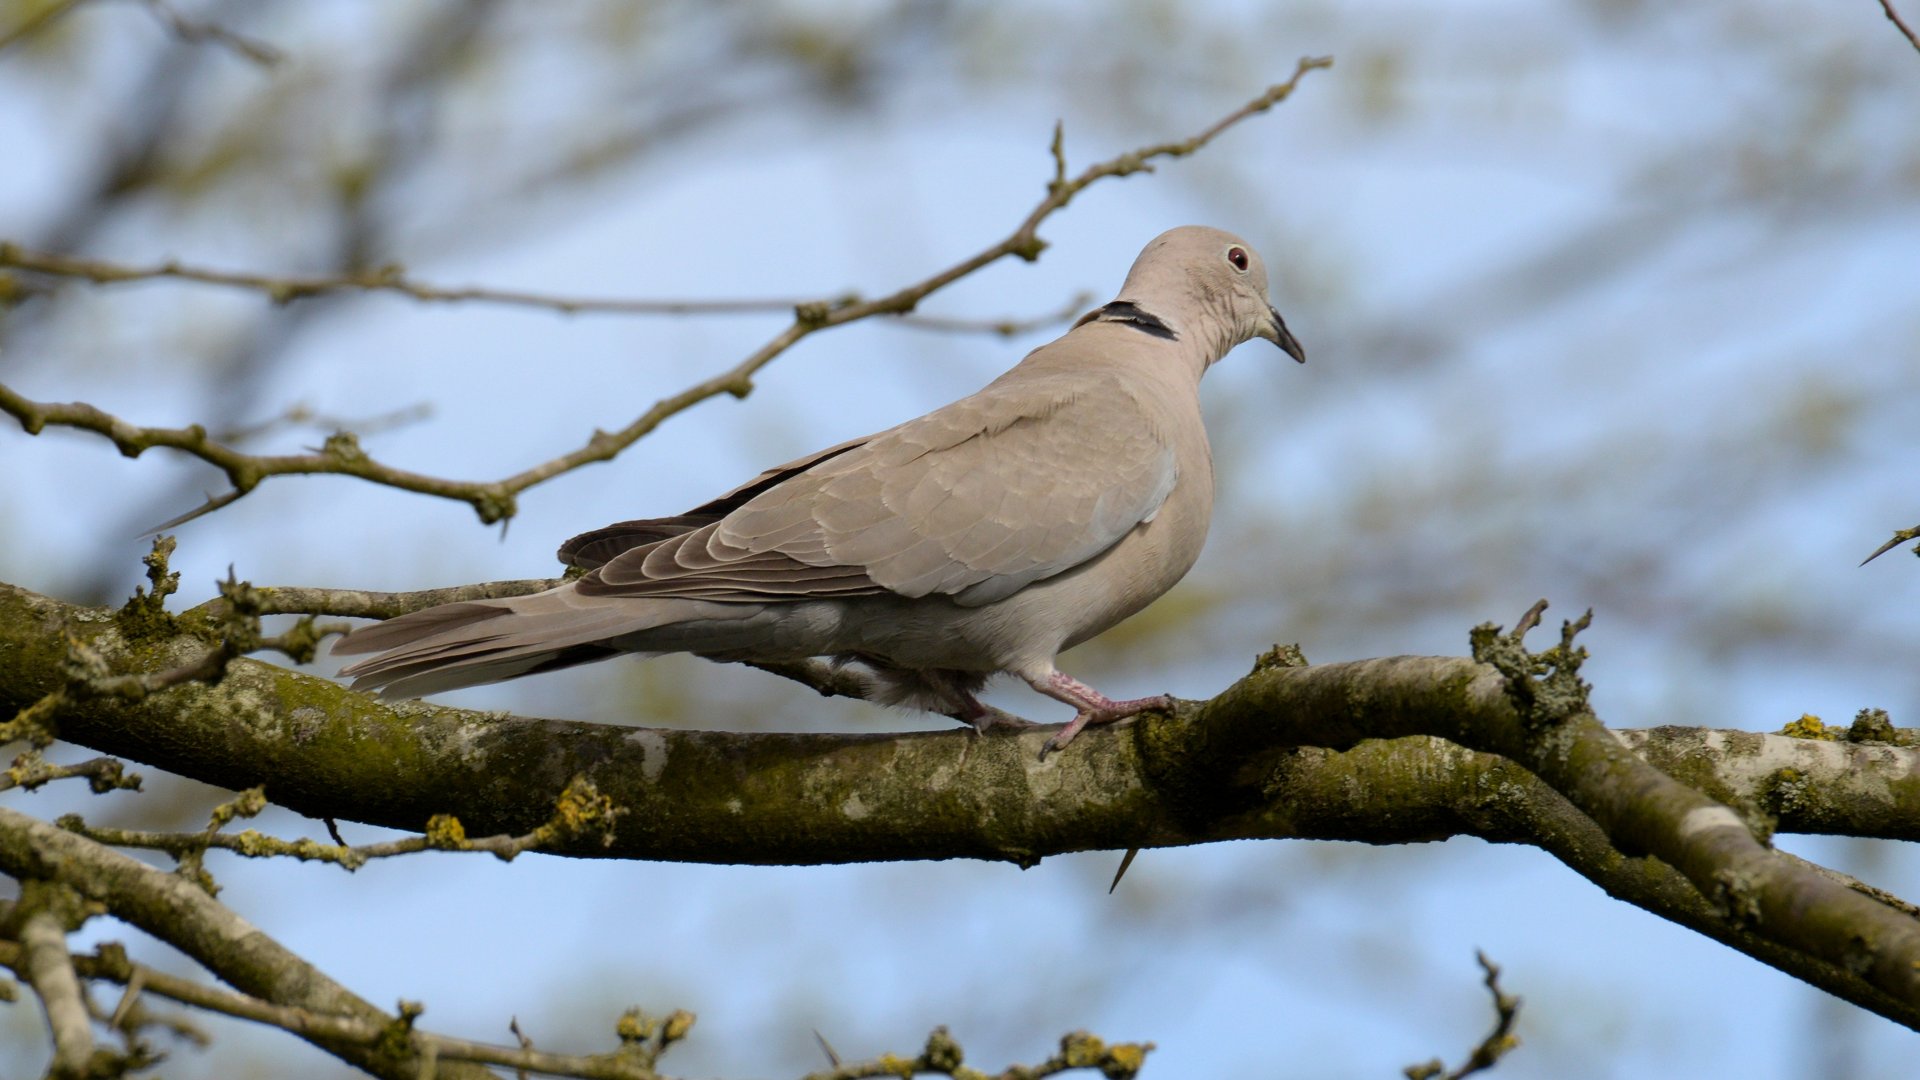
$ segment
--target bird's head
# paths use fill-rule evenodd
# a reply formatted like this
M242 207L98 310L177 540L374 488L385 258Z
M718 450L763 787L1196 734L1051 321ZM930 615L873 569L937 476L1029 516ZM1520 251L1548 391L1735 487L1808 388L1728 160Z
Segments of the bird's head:
M1258 336L1272 342L1297 361L1305 363L1305 353L1268 297L1268 277L1263 261L1251 245L1228 232L1204 226L1182 226L1163 233L1148 244L1130 270L1116 303L1127 303L1179 334L1191 334L1218 350L1213 359L1235 346Z

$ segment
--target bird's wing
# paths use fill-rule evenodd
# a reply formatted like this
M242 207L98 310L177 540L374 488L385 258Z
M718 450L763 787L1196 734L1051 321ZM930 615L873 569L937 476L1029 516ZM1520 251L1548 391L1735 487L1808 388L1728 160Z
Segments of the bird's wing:
M597 568L627 550L645 546L717 522L726 514L767 489L820 463L867 442L872 436L863 436L769 469L737 488L683 514L666 517L619 522L580 534L563 543L556 556L564 564L588 570Z
M1174 451L1140 400L1116 378L1053 375L1006 382L878 435L841 445L778 469L691 513L716 515L716 520L612 556L579 585L591 595L674 596L743 601L893 593L908 597L946 595L967 606L991 603L1094 558L1157 512L1179 477Z

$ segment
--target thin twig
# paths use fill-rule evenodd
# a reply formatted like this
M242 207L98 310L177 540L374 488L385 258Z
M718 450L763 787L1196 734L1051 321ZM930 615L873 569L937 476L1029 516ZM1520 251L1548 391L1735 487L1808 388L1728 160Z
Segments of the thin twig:
M286 58L284 52L273 46L230 30L213 22L191 19L182 14L165 0L144 0L145 5L174 36L189 43L205 43L223 46L241 57L264 67L272 67Z
M481 286L438 286L409 277L402 265L390 264L356 272L325 275L275 275L256 272L219 270L170 260L152 265L131 265L28 249L12 243L0 243L0 266L44 275L82 279L98 285L170 279L256 291L281 304L337 292L388 292L431 303L477 302L542 309L567 314L673 315L724 315L791 312L798 306L813 303L838 304L851 299L844 297L824 301L812 298L700 299L651 299L575 297Z
M1050 312L1024 319L1007 318L988 320L917 314L902 316L900 320L904 324L931 331L968 334L989 333L1008 338L1019 336L1066 323L1081 314L1093 298L1092 293L1080 292L1075 294L1064 304Z
M563 583L564 578L508 580L426 590L387 592L322 588L264 586L255 588L261 614L305 614L386 619L446 603L525 596L551 589ZM217 598L204 603L189 613L219 614L226 601Z
M1185 157L1198 151L1229 127L1286 99L1307 72L1332 65L1328 57L1299 60L1294 75L1190 138L1148 146L1091 166L1072 178L1065 178L1064 151L1054 145L1056 168L1045 196L1010 235L976 254L917 283L878 298L802 303L788 327L729 369L659 401L618 432L596 431L582 447L495 482L446 481L374 462L351 434L337 433L315 452L297 455L247 455L213 439L199 425L175 429L138 427L85 403L55 404L33 402L0 385L0 410L12 414L29 434L37 434L50 424L92 431L109 438L130 458L158 445L192 454L223 470L233 488L154 530L166 529L232 503L270 476L332 474L353 476L404 490L467 502L485 524L512 517L518 493L583 465L610 460L679 412L724 393L745 398L753 389L753 376L794 344L814 332L879 315L907 316L929 295L1009 255L1035 261L1046 245L1037 234L1038 226L1095 181L1152 170L1155 159ZM290 296L346 280L355 288L384 288L432 299L451 298L393 272L377 270L367 279L247 280L250 275L225 275L221 283L270 288ZM39 260L38 265L62 265L65 257L37 255L14 246L0 246L0 263ZM167 263L147 274L186 277L204 273ZM490 298L509 303L516 294L505 293ZM474 290L454 290L464 298L474 298ZM87 270L83 262L71 265L77 271ZM551 307L553 297L538 301Z
M1466 1061L1458 1069L1447 1071L1443 1063L1437 1059L1427 1063L1408 1067L1404 1071L1409 1080L1458 1080L1493 1067L1503 1056L1518 1046L1520 1041L1511 1033L1517 1018L1522 999L1503 992L1499 985L1500 968L1491 962L1484 952L1476 951L1476 958L1485 973L1483 982L1491 996L1496 1013L1496 1026L1473 1050Z
M86 778L93 793L100 794L115 790L141 790L142 779L138 773L126 773L123 762L111 757L97 757L72 765L47 764L38 749L30 749L16 757L12 765L0 778L0 792L17 787L31 791L54 781L71 778Z
M1891 0L1880 0L1881 5L1887 17L1916 50L1920 50L1920 37L1905 23L1892 4Z
M577 777L557 798L555 815L548 822L525 834L468 838L459 820L451 815L436 815L428 820L421 835L356 846L325 844L308 839L287 840L250 830L228 835L218 830L235 816L252 817L265 807L263 788L251 789L216 811L208 829L200 832L163 832L89 826L77 815L65 815L56 822L65 830L103 845L165 852L183 863L194 862L209 849L223 850L250 857L291 857L299 860L329 862L353 872L370 861L429 850L485 852L507 862L524 853L598 829L610 843L613 825L623 811L617 808L590 783Z
M277 416L216 434L215 439L221 443L234 444L252 440L283 429L299 426L315 428L327 433L347 432L360 436L398 429L431 417L433 409L430 403L422 402L361 419L346 418L319 412L303 402L290 406Z
M662 299L572 296L481 286L440 286L409 277L401 265L391 264L355 272L324 275L280 275L251 271L229 271L168 260L157 264L137 265L35 250L0 241L0 266L48 277L83 280L98 285L142 282L168 279L258 292L281 304L338 292L388 292L431 303L484 303L540 309L558 313L658 316L719 316L794 312L801 308L838 308L861 302L858 294L847 292L828 297L708 299ZM903 324L934 331L1014 336L1059 323L1078 315L1091 296L1083 291L1054 311L1033 317L986 319L910 314L900 317Z

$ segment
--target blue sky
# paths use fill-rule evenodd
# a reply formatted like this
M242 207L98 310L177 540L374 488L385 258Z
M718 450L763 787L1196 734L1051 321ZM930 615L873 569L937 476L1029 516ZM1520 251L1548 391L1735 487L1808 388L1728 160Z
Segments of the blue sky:
M1210 552L1145 633L1070 653L1063 666L1114 694L1209 695L1275 640L1298 640L1312 660L1465 650L1467 628L1550 596L1556 616L1595 606L1590 675L1604 720L1773 729L1808 710L1841 722L1870 704L1912 723L1918 572L1906 554L1857 569L1859 556L1920 515L1911 466L1920 364L1920 143L1910 122L1920 63L1872 5L1780 2L1720 12L1600 4L1189 8L1138 3L1107 22L1069 5L957 20L969 35L879 66L873 96L850 112L782 102L776 69L714 70L774 99L597 180L491 195L536 133L594 121L592 86L634 75L601 58L569 68L561 31L518 12L525 41L444 111L447 153L388 194L388 253L423 279L585 295L704 296L876 293L929 274L1004 235L1040 196L1055 119L1075 165L1202 127L1315 53L1338 63L1195 159L1091 189L1041 231L1053 246L1036 265L1005 261L928 301L929 313L992 317L1047 312L1082 290L1109 296L1141 243L1172 224L1207 222L1246 234L1276 268L1275 299L1312 358L1299 370L1256 342L1215 369L1205 389L1222 477ZM699 1012L695 1036L666 1060L680 1076L790 1076L819 1066L815 1027L847 1057L915 1049L934 1024L948 1023L981 1067L1038 1059L1069 1029L1158 1043L1149 1076L1386 1075L1437 1054L1456 1061L1491 1022L1472 952L1486 949L1527 1002L1508 1076L1807 1076L1847 1050L1857 1077L1903 1075L1912 1036L1601 893L1537 851L1462 840L1414 847L1249 842L1143 854L1116 897L1104 893L1118 853L1053 858L1030 870L962 862L822 868L742 868L421 855L359 871L213 859L227 902L369 1000L422 999L432 1028L504 1041L510 1015L549 1049L602 1046L626 1004ZM85 400L150 424L258 419L297 401L345 417L429 402L430 419L365 440L380 459L428 473L488 479L557 454L741 357L781 327L780 318L624 320L362 297L312 320L227 418L206 358L262 317L258 297L164 283L68 293L0 347L0 376L29 397ZM618 458L534 489L504 537L464 508L341 479L283 478L179 533L185 600L201 600L230 563L254 582L398 589L547 574L558 541L602 522L684 509L775 461L910 417L975 389L1048 335L1007 342L869 322L809 338L762 373L752 397L699 405ZM103 578L128 591L141 570L128 515L218 476L158 453L127 462L97 440L0 432L0 578L67 597ZM0 235L29 240L124 105L129 80L104 60L152 46L135 14L98 4L59 53L0 58ZM600 665L445 700L628 724L676 716L731 726L863 730L921 720L818 698L757 674L670 658ZM102 257L310 271L316 227L270 185L234 184L208 195L150 200L100 230L89 250ZM318 56L384 17L362 3L282 14L249 28L296 54L289 70L266 75L212 56L211 100L293 92L283 152L322 161L355 139L354 65ZM340 1075L293 1039L223 1029L222 1052L180 1052L169 1076L230 1075L237 1054L259 1075ZM1903 846L1785 839L1909 896L1920 889ZM886 7L801 5L781 18L856 28ZM8 801L47 816L104 802L51 791ZM995 691L1000 706L1051 722L1060 709L1016 686ZM31 1061L35 1018L16 1006L0 1030ZM688 16L667 51L708 49L713 29ZM664 107L639 89L606 93L607 109ZM312 835L317 824L275 811L264 826Z

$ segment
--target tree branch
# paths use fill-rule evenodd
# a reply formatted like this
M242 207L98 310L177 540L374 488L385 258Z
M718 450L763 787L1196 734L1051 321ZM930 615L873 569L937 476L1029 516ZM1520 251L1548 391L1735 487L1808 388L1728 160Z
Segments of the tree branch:
M21 960L17 968L41 1000L55 1048L50 1075L61 1080L78 1080L86 1075L93 1048L90 1019L77 978L66 949L66 929L53 911L37 910L26 916L19 930Z
M222 979L245 993L274 1004L359 1020L384 1028L398 1021L356 996L217 901L188 879L149 867L135 859L8 808L0 807L0 871L16 878L56 882L106 906L114 915L179 948ZM320 1032L298 1033L328 1052L382 1078L413 1080L420 1072L417 1056L404 1045L363 1045ZM492 1074L482 1068L442 1064L440 1075L465 1080L490 1080ZM62 938L60 957L67 957Z
M407 491L467 502L486 525L512 517L518 493L584 465L610 460L673 416L722 393L744 398L753 390L753 375L811 333L879 315L908 316L928 295L1009 255L1033 262L1046 246L1037 234L1040 224L1092 183L1152 169L1153 160L1193 155L1228 128L1287 99L1305 73L1332 65L1328 57L1299 60L1294 75L1190 138L1147 146L1092 166L1068 179L1056 136L1057 172L1044 197L1010 235L976 254L917 283L869 301L853 297L799 304L788 327L729 369L659 401L618 432L597 431L580 448L499 480L487 482L446 480L398 469L373 460L350 433L334 433L317 452L295 455L249 455L210 438L200 425L174 429L137 426L84 403L39 403L0 385L0 410L13 415L28 434L38 434L48 425L73 427L106 436L129 458L157 445L191 454L223 470L232 488L153 530L158 532L232 503L271 476L332 474L351 476ZM171 264L129 272L132 277L171 276L289 293L341 287L390 289L429 299L485 299L554 305L554 299L498 292L479 297L474 290L439 290L409 282L398 271L377 270L362 278L274 279L193 269ZM0 248L0 259L66 269L79 275L115 279L115 268L10 247Z
M1583 764L1539 764L1564 783L1567 768L1645 787L1664 809L1651 820L1613 834L1534 774L1493 753L1475 752L1420 732L1445 727L1462 741L1520 740L1518 719L1499 673L1465 658L1408 657L1301 668L1263 667L1205 704L1090 731L1071 753L1033 761L1046 729L1027 735L944 733L807 735L659 730L515 717L417 703L384 704L328 681L241 658L218 687L190 684L141 701L89 698L60 715L62 738L235 789L267 782L276 802L307 814L419 830L436 814L455 814L469 832L523 834L550 818L555 795L580 775L622 810L611 841L550 845L559 854L731 863L827 863L892 859L985 858L1029 865L1050 854L1294 836L1394 844L1466 835L1539 846L1608 891L1916 1030L1920 1011L1878 967L1793 934L1770 896L1757 919L1660 861L1637 858L1675 809L1708 802L1627 753L1624 736L1657 760L1684 762L1679 775L1791 830L1920 838L1920 797L1910 783L1920 751L1892 746L1665 728L1617 737L1590 719L1563 744ZM127 642L107 615L0 584L0 713L35 702L61 676L63 649L47 628L67 624L110 662L167 665L179 651L201 647L186 616L176 639ZM1896 957L1905 916L1836 884L1803 893L1804 869L1783 878L1766 866L1745 888L1789 890L1826 929L1835 891L1871 912L1859 932ZM474 784L476 775L515 777L515 783ZM1695 834L1657 842L1683 847Z
M626 1048L598 1055L571 1055L500 1046L433 1033L408 1025L402 1031L395 1023L274 1004L253 996L195 982L128 960L122 947L108 943L91 956L69 956L62 946L58 957L72 975L118 984L200 1009L280 1028L325 1048L335 1043L370 1048L396 1038L424 1057L430 1053L437 1061L470 1062L588 1080L661 1080L639 1054ZM25 949L0 941L0 964L20 971L28 962ZM492 1077L492 1072L473 1072L475 1077Z

